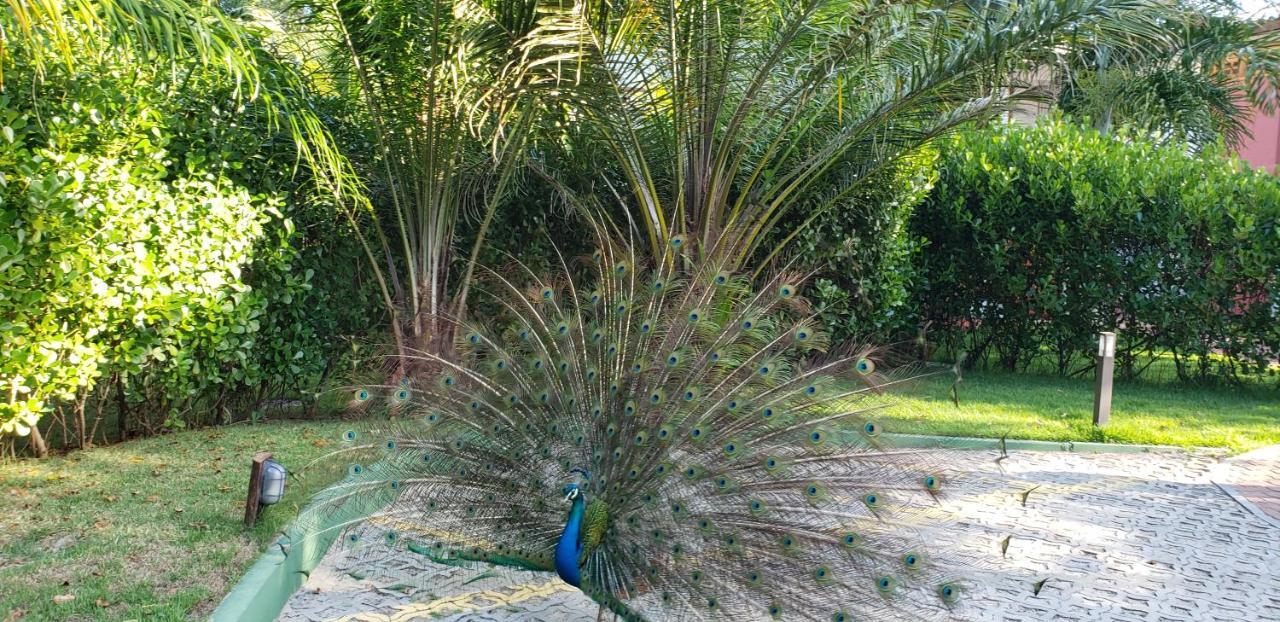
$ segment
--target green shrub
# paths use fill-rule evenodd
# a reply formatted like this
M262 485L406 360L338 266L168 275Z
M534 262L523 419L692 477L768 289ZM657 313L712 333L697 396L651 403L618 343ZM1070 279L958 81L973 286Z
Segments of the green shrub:
M44 76L35 76L16 53L4 70L6 89L0 97L0 388L0 434L27 434L43 414L74 410L79 443L92 439L95 421L85 424L86 407L96 421L105 402L120 412L119 423L147 431L201 420L197 403L221 412L232 394L264 397L268 387L313 387L341 346L340 334L366 322L367 300L357 278L358 257L341 223L323 203L313 202L292 173L297 160L288 137L268 125L262 106L231 107L233 85L196 66L151 68L124 55L84 63L75 70L51 65Z
M1071 373L1091 359L1099 330L1119 331L1118 361L1124 374L1135 375L1158 353L1172 353L1180 378L1262 371L1280 352L1280 229L1280 180L1217 152L1192 156L1176 146L1158 147L1120 134L1110 138L1057 118L1033 126L1002 126L964 132L940 148L939 178L932 193L912 218L912 230L928 244L920 256L918 298L922 320L930 322L950 350L994 359L1007 368L1022 369L1047 358L1060 373Z
M914 306L911 297L915 279L915 256L920 250L919 241L908 228L910 216L929 191L935 178L936 151L928 149L901 159L858 182L836 206L811 221L797 233L786 250L796 257L796 266L814 271L807 294L836 341L873 336L882 340L915 330ZM773 236L777 241L804 224L811 214L803 206L776 227ZM820 204L823 198L817 195L811 203Z

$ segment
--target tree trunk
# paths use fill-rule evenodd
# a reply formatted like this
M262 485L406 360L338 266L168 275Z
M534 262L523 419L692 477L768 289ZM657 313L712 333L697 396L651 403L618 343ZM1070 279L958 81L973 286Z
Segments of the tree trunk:
M37 426L33 425L30 432L31 446L37 457L42 459L48 457L48 448L46 443Z
M119 440L122 442L128 439L128 423L129 413L126 395L125 394L125 384L123 379L117 376L116 381L117 421Z

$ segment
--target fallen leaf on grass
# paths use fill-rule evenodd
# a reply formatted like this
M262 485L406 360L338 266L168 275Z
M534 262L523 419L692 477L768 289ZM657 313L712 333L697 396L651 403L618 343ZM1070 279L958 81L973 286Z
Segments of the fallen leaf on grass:
M95 599L95 605L101 608L106 608L110 606L110 602L101 598Z
M19 609L10 610L4 621L5 622L13 622L25 616L27 610Z
M52 597L53 602L56 604L64 604L72 601L75 599L75 595L71 594L60 594Z

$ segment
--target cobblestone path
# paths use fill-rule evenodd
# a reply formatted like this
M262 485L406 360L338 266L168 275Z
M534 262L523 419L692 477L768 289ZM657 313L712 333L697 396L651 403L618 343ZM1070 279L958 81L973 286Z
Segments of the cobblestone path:
M1177 621L1280 622L1280 523L1264 510L1279 511L1276 492L1280 484L1280 447L1223 462L1215 453L1082 454L1014 451L1003 463L1011 481L952 509L986 531L988 537L945 544L989 563L991 570L954 613L957 620L989 621L1170 622ZM359 562L336 546L278 618L284 622L407 622L412 620L569 622L596 620L596 604L549 574L497 568L458 568L431 563L415 553L391 550L375 563ZM976 451L962 454L974 466L990 464L995 454ZM1000 556L998 541L1013 533L1006 558ZM1023 507L1019 494L1035 486ZM1032 586L1046 578L1038 596Z

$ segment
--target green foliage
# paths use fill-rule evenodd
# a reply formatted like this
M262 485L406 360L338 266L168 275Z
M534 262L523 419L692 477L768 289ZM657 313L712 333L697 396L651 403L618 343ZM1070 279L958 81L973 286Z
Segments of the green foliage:
M341 232L324 216L327 206L309 201L289 175L297 157L292 140L272 130L264 105L227 108L235 84L199 65L147 68L126 52L88 56L78 65L46 64L42 76L19 54L3 69L9 87L0 98L0 319L0 382L5 394L0 409L0 433L26 435L43 413L56 412L68 401L77 409L80 445L94 435L84 425L85 402L94 389L125 391L115 402L121 410L135 410L136 424L148 429L185 425L197 400L272 386L302 389L324 372L338 333L365 309L349 250L328 248ZM328 293L314 291L317 273L349 290L342 305L321 305ZM318 257L331 249L333 265L319 266Z
M911 215L930 190L936 176L936 151L926 149L901 159L864 180L836 206L814 220L794 237L789 251L796 255L797 264L814 271L808 296L814 303L833 339L839 341L873 335L890 336L914 329L912 290L915 280L915 264L920 245L908 227ZM783 221L772 235L779 239L800 225L808 216L809 206L802 206L793 217Z
M1025 369L1038 359L1049 358L1060 373L1072 372L1094 352L1097 331L1119 331L1118 363L1124 375L1139 375L1153 353L1171 352L1180 378L1264 371L1280 350L1280 229L1280 180L1215 152L1193 157L1180 148L1109 136L1054 118L1034 127L1006 126L967 132L942 147L937 187L913 217L913 230L928 241L919 266L924 277L917 292L922 314L953 351L967 351L971 357L994 356L1005 368Z
M1169 14L1162 41L1139 36L1082 54L1070 55L1058 64L1059 107L1076 118L1089 118L1096 128L1106 133L1121 126L1145 134L1147 138L1161 142L1189 144L1193 149L1212 146L1220 140L1238 145L1248 134L1247 124L1256 109L1269 113L1275 112L1280 75L1280 33L1243 15L1232 2L1181 0L1170 5L1178 9Z

